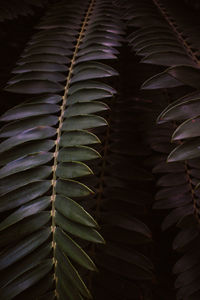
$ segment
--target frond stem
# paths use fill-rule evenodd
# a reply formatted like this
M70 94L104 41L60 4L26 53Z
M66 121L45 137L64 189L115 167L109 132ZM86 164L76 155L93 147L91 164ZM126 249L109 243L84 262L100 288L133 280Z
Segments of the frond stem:
M51 211L52 221L51 229L52 233L53 261L54 265L54 269L55 271L57 262L55 258L55 251L56 247L55 236L55 228L56 230L55 218L56 208L55 210L56 188L56 183L57 179L56 172L58 161L57 159L58 157L60 140L61 136L64 117L65 109L67 104L68 90L69 92L70 83L73 73L73 69L78 51L79 51L79 47L81 42L91 13L95 2L95 0L91 0L89 4L88 8L83 21L74 51L73 55L66 80L65 90L64 94L62 98L62 102L59 120L59 123L57 131L57 135L55 143L54 160L52 168L52 193L51 197L52 207ZM59 297L56 287L55 289L55 294L58 299ZM57 283L57 279L55 275L54 277L56 285Z
M165 8L160 2L159 0L153 0L153 1L155 5L164 17L173 30L184 47L188 55L195 63L195 64L199 65L200 63L197 57L190 47L190 46L179 31L177 29L174 23L174 21L168 13Z

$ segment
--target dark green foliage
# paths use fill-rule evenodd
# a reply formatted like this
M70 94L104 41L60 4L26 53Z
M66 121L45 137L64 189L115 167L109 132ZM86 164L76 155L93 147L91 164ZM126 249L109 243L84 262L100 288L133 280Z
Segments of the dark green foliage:
M3 2L0 21L33 14L41 7L44 13L16 63L3 91L10 97L21 97L19 103L1 115L0 144L0 210L1 214L0 231L1 242L0 263L1 274L0 299L67 299L71 300L94 299L158 300L163 299L197 300L200 296L200 244L199 240L200 230L199 211L200 147L199 118L200 112L199 31L194 18L185 11L177 9L177 4L167 0L136 0L40 1L23 0L17 6L11 1ZM160 244L160 238L177 253L163 248ZM175 278L176 297L171 289L171 280ZM197 2L185 1L189 7L198 7ZM162 218L161 228L169 233L169 238L158 229ZM169 274L162 271L163 266ZM167 256L171 261L164 261Z

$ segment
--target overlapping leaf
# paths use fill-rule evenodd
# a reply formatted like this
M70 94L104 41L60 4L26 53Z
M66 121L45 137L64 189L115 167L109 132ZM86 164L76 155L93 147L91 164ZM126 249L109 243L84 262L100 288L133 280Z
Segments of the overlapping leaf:
M5 213L5 217L0 224L0 232L3 250L0 257L0 264L4 279L1 286L1 299L12 299L16 296L24 297L28 291L32 291L36 298L41 296L54 297L61 299L73 299L91 298L89 291L83 282L77 270L79 265L89 270L96 270L95 266L79 242L79 238L83 240L98 243L104 243L104 238L97 232L98 226L94 219L78 203L84 197L94 193L90 186L84 183L82 178L91 176L94 172L88 165L88 161L100 158L100 154L92 146L100 143L100 139L93 133L94 129L107 126L107 121L97 113L108 110L107 104L117 91L105 83L105 78L118 75L117 71L105 63L109 59L116 59L118 52L115 48L121 45L122 39L120 35L123 31L120 26L118 13L107 27L108 16L104 16L104 5L109 16L111 4L109 0L102 1L70 2L61 1L52 5L37 27L38 31L29 42L13 71L15 75L9 82L6 91L23 94L38 94L33 98L29 99L25 102L11 109L1 116L1 121L6 123L1 130L1 154L3 155L0 172L0 210ZM49 277L49 281L45 282L44 278ZM22 267L16 267L21 263Z

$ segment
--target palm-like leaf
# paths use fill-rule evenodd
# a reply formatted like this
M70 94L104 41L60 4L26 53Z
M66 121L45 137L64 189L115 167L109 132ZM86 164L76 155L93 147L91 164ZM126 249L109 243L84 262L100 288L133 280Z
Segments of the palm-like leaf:
M32 299L39 297L50 299L80 299L92 297L89 292L76 269L78 265L90 270L96 270L95 265L86 253L77 242L77 238L98 243L104 243L103 239L96 230L98 226L94 219L79 205L84 197L94 192L80 179L84 176L91 176L93 172L87 165L87 161L98 159L101 155L91 146L100 142L99 138L92 132L95 128L107 125L107 121L102 117L96 114L109 109L104 100L112 98L115 93L114 89L100 80L119 74L111 67L97 60L115 59L118 52L114 47L121 45L120 28L115 18L110 26L101 20L110 20L109 8L111 4L107 1L95 2L95 1L68 3L62 1L52 6L37 27L40 31L34 35L13 72L16 76L11 79L6 88L10 92L30 94L36 94L37 96L7 111L0 119L7 124L1 129L1 135L4 139L1 144L1 153L3 157L1 164L0 194L1 212L7 215L0 224L3 250L0 257L0 264L4 279L1 284L1 299L12 299L16 296L26 297L26 288L31 294ZM64 84L63 72L68 74ZM108 10L104 17L104 9Z
M186 253L175 265L174 272L179 275L174 285L178 288L177 299L198 299L199 295L199 268L198 270L199 259L196 254L199 250L199 192L195 187L199 181L199 159L191 160L199 157L199 136L198 132L199 108L199 91L195 91L189 94L184 95L184 85L198 90L200 77L199 68L199 59L198 57L199 49L197 33L192 26L192 20L188 20L188 14L183 12L180 13L174 5L168 1L153 0L133 3L132 10L127 10L126 17L130 26L139 27L139 29L134 31L129 35L128 40L134 51L139 55L143 57L141 62L144 63L167 66L168 68L147 80L142 87L145 90L149 90L160 89L162 95L162 88L165 99L167 98L168 105L158 117L158 126L150 134L149 139L152 149L158 153L156 163L153 169L156 175L160 173L157 183L159 190L156 195L156 200L154 207L158 209L173 209L163 222L163 229L167 229L172 225L177 224L181 231L176 237L173 243L173 248ZM168 88L177 88L178 92L182 97L173 102L168 96ZM178 141L178 147L172 151L173 146L169 144L171 137L173 141ZM164 161L167 157L169 164ZM181 92L181 85L183 88Z

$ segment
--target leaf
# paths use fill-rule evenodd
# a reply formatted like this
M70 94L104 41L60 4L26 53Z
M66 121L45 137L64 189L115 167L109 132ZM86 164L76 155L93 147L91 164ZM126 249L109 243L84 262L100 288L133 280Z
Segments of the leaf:
M70 59L61 55L51 54L38 54L34 55L31 55L23 58L17 61L18 66L19 65L22 65L26 63L37 62L52 62L59 64L66 64L70 62ZM47 36L49 38L47 34L46 38L43 35L43 39L45 38L46 40ZM65 35L62 37L66 37Z
M103 126L104 126L108 125L106 120L103 118L99 116L91 115L91 114L89 115L73 116L66 119L63 123L62 131L67 131L80 130L92 128Z
M71 281L76 288L78 288L78 289L82 295L88 298L91 298L91 295L89 291L85 285L77 271L71 263L69 259L57 248L56 249L56 257L59 262L59 265L62 270L65 274Z
M6 287L2 289L1 290L1 295L2 299L11 299L22 292L24 290L31 286L38 281L43 277L51 270L52 266L52 260L50 259L43 261L40 265L29 271L16 280Z
M104 111L109 109L109 108L106 103L96 101L95 102L91 102L77 103L69 106L66 110L64 115L65 117L80 116L81 114L85 115L86 114L92 114L98 112Z
M76 62L77 63L93 60L103 60L110 59L114 59L118 58L113 54L111 53L107 53L102 51L93 51L92 53L92 51L88 54L86 54L77 59Z
M86 161L94 159L100 158L100 154L95 150L89 147L85 146L75 146L77 147L72 147L62 148L59 152L58 157L58 161L60 162L64 162L81 161Z
M166 70L167 73L175 78L184 84L191 86L195 88L200 88L199 77L200 79L200 72L199 68L194 67L186 65L182 65L178 66L175 66L170 68Z
M0 231L1 231L10 226L16 223L29 216L37 213L41 211L46 209L49 206L50 202L50 197L48 197L46 196L32 201L22 206L14 212L11 214L0 223Z
M196 137L200 136L199 129L199 127L200 117L195 117L197 118L192 118L188 120L183 123L177 128L173 134L172 139L173 140L177 140L189 138Z
M163 72L158 74L148 79L142 84L141 89L145 90L158 89L167 88L171 88L178 87L183 85L184 84L169 74L165 71Z
M190 203L189 204L184 206L179 208L179 207L173 210L164 220L162 224L162 230L165 230L173 225L178 223L182 218L186 216L191 215L194 213L194 210Z
M53 126L57 124L58 123L58 119L56 116L50 115L48 115L43 116L38 116L31 118L27 118L23 120L23 119L19 121L15 121L1 128L0 133L0 137L11 137L15 135L20 134L22 131L30 129L34 127L43 126Z
M0 269L2 270L30 253L35 249L40 246L43 242L47 240L50 234L50 230L48 229L43 229L33 234L15 245L12 249L6 249L0 256Z
M176 147L169 155L167 161L170 162L180 161L190 159L195 158L200 156L200 139L196 138L198 139L188 141Z
M175 195L169 198L155 201L154 205L153 206L154 209L167 209L180 207L186 205L190 203L192 203L192 198L190 194L186 194L182 195Z
M84 92L85 88L86 90L88 89L93 91L94 93L96 89L97 94L99 90L102 90L110 93L111 94L116 94L116 90L110 86L102 82L98 81L87 80L87 81L77 83L70 86L69 90L69 94L71 95L76 92L81 90L81 92ZM106 95L108 94L106 93L105 93Z
M60 84L47 80L27 80L23 81L17 82L6 87L5 88L6 91L17 93L28 94L33 94L50 93L54 93L63 91L63 86Z
M163 175L158 179L157 184L159 186L177 186L182 184L186 184L188 179L187 175L184 173L177 173L173 174L167 174Z
M65 80L65 76L61 73L55 72L50 72L44 71L46 72L38 71L31 71L19 74L18 74L10 79L8 82L9 85L11 85L22 81L23 82L27 80L46 80L54 82L62 82Z
M98 243L105 243L104 239L101 236L94 228L88 227L71 221L67 219L61 214L57 212L56 213L55 220L56 224L66 232L67 232L82 239L87 240L91 242Z
M26 130L21 133L6 140L0 143L0 153L2 153L11 149L14 148L14 147L29 141L45 139L53 136L56 134L56 130L54 128L47 126L40 126Z
M112 74L108 72L101 69L88 67L88 68L82 71L81 71L73 76L71 80L71 83L80 82L78 81L86 80L94 78L103 78L113 76Z
M177 298L180 299L183 297L185 297L189 296L198 291L199 291L199 288L200 278L198 278L191 283L179 289L177 293Z
M49 244L39 248L38 250L32 253L23 260L23 263L20 261L10 270L4 273L3 279L2 277L1 279L1 288L6 286L23 274L27 271L30 270L41 263L43 259L47 257L50 253L52 248L50 244Z
M8 177L0 180L0 195L4 195L8 193L26 185L30 183L35 182L42 179L47 178L51 173L51 167L45 166L41 166L32 170L28 170L24 172L22 172L16 175L15 174Z
M28 143L23 144L23 148L19 146L16 147L5 152L4 151L3 158L0 158L0 164L1 166L6 164L12 161L20 158L26 155L33 154L31 153L35 153L38 151L44 152L49 151L54 147L55 143L53 140L50 140L46 139L48 140L43 140L35 141Z
M56 170L56 175L60 178L64 179L80 177L88 175L93 174L92 170L85 164L81 162L75 161L71 161L73 162L69 162L59 163Z
M184 49L174 43L175 44L167 42L165 43L161 43L163 44L157 43L158 44L154 43L152 45L146 46L141 49L138 52L137 50L137 55L142 56L156 55L158 53L165 51L174 51L180 54L185 54Z
M65 65L59 64L56 63L51 61L52 62L45 62L41 61L39 62L34 62L26 63L15 68L15 69L11 72L15 74L20 73L30 72L37 71L54 72L66 72L68 69Z
M64 196L69 197L82 197L87 196L93 192L85 185L77 181L67 179L64 180L58 180L56 186L56 191Z
M58 228L56 228L55 239L56 237L56 242L58 243L58 247L60 247L64 253L65 253L76 262L87 269L95 271L96 269L95 265L94 264L86 253L82 250L78 244L73 241L68 235Z
M83 208L83 207L78 204L78 203L67 197L66 197L58 195L56 197L55 206L60 213L70 220L88 227L94 227L94 228L98 227L97 223L96 222Z
M183 229L181 232L180 231L174 240L173 243L173 249L181 248L185 246L197 237L199 233L197 226L195 227L191 227Z
M39 55L48 53L49 54L62 55L60 56L72 55L73 53L74 52L70 49L65 49L57 46L43 46L45 45L41 46L33 47L35 48L30 50L32 51L27 51L22 54L21 55L22 58L27 57L31 55L35 55L39 54Z
M0 170L0 179L11 175L14 174L42 165L48 162L53 159L53 154L51 153L46 152L43 152L35 154L31 155L28 155L19 159L13 161L7 164L3 167Z
M134 232L134 231L142 235L143 235L149 239L151 239L151 233L148 227L142 222L135 218L125 218L125 217L118 214L109 214L106 218L104 217L106 221L114 226L120 227Z
M80 50L79 51L77 54L78 57L87 55L87 54L91 53L98 51L99 51L106 53L104 54L109 53L107 54L112 53L113 55L118 54L119 54L119 51L116 49L108 46L100 45L102 44L94 45L96 44L92 45L88 47L86 47ZM107 27L109 28L106 27L107 30L113 30L111 26Z
M75 130L77 131L72 131L62 134L61 138L60 145L64 147L69 147L73 146L86 145L100 143L100 140L93 134L83 130Z
M173 271L173 273L178 274L178 273L182 273L188 270L188 271L193 267L198 264L200 256L200 249L199 244L197 244L195 243L176 263L174 266Z
M108 91L102 90L104 89L100 89L94 88L96 89L88 88L86 90L82 89L75 92L71 95L68 98L68 105L70 105L74 104L78 102L78 103L83 102L87 102L100 99L112 97L112 94ZM83 87L84 89L84 86Z
M141 60L141 63L146 63L158 65L168 66L172 66L180 64L186 64L190 65L194 64L192 60L185 55L178 52L172 51L165 52L163 51L161 52L159 52L151 54L147 56Z
M9 193L5 195L0 198L0 211L2 212L11 209L15 208L28 202L35 199L36 198L43 195L44 193L48 191L51 185L51 182L47 180L40 180L42 181L37 181L29 184L19 189L15 190L15 193Z
M109 255L114 257L119 258L122 260L124 260L130 264L134 264L139 267L144 269L145 270L152 270L154 267L150 260L146 257L140 253L136 251L129 251L113 244L109 243L110 244L106 244L106 246L104 252Z
M191 283L192 282L200 276L200 265L198 264L196 265L193 266L193 267L186 271L181 273L177 278L175 282L175 287L177 288L181 288L181 287Z
M4 247L9 246L10 248L10 245L14 246L19 242L33 233L45 227L51 219L51 215L49 211L43 211L25 218L18 223L15 224L9 228L8 228L4 230L0 233L1 241L0 240L1 247ZM13 266L11 266L10 269L13 269Z
M183 101L174 105L175 106L170 105L169 109L165 109L158 119L158 122L163 122L174 120L184 120L186 119L195 117L199 115L199 101L200 101L197 97L197 99L192 99L187 101Z
M5 113L1 116L0 121L10 121L22 119L34 116L44 115L58 112L60 109L58 105L52 104L41 104L43 103L37 104L33 104L29 103L31 104L24 104L20 106L15 106L17 107L12 108Z

